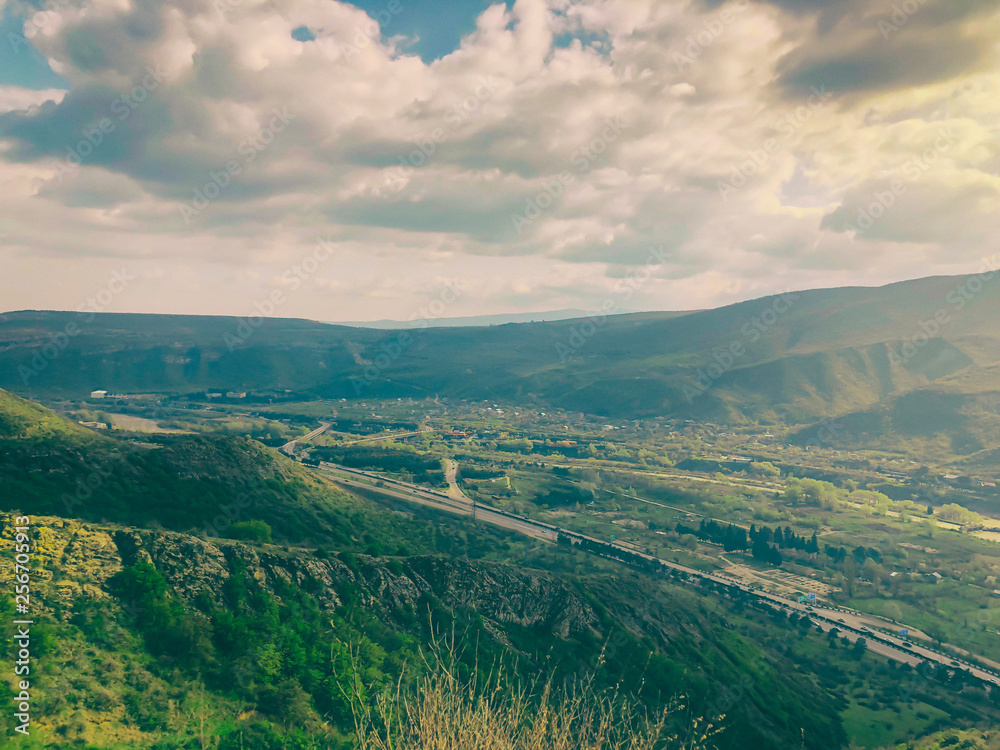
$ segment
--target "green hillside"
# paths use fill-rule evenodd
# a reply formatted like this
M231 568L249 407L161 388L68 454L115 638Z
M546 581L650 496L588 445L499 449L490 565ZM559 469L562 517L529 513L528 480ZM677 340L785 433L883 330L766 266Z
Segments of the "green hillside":
M55 441L67 445L84 445L94 448L102 438L92 431L68 421L39 405L0 390L0 440L12 442L9 448L13 449L13 441L20 443L30 442Z
M583 678L599 690L616 689L652 716L683 699L684 710L670 713L670 727L684 734L693 717L717 717L723 730L711 740L718 750L830 750L860 738L903 737L947 727L971 728L995 723L995 693L963 688L960 680L919 680L910 670L818 630L808 619L667 571L644 571L413 505L391 507L336 487L274 450L246 437L90 432L9 393L0 393L4 425L0 438L0 577L12 575L13 515L31 515L37 670L34 704L40 716L35 738L19 747L280 749L351 748L353 700L344 694L356 678L363 706L380 691L418 679L427 650L445 636L466 645L455 668L467 679L484 665L503 669L518 685L544 673L566 687ZM997 404L988 394L943 394L929 404L916 391L855 419L875 437L932 435L937 428L994 431L986 416ZM10 658L10 617L4 617L0 658ZM704 488L659 499L684 504L709 491ZM14 695L8 674L0 682L0 701ZM889 718L884 732L867 729L874 717ZM11 597L0 595L0 614L13 614ZM628 527L607 523L611 533L629 535ZM672 551L687 556L695 550L680 542ZM579 520L604 523L597 512ZM949 548L939 531L934 547ZM781 493L765 493L776 504Z
M85 396L94 388L133 393L192 393L202 391L290 391L304 397L358 397L437 396L545 404L616 417L687 416L734 422L763 420L804 426L819 418L865 411L898 395L930 388L938 392L975 394L995 389L1000 365L1000 289L995 281L972 277L935 277L883 287L816 290L745 302L723 308L686 314L647 313L578 320L485 327L377 331L282 319L249 322L232 318L106 314L88 322L74 313L14 312L0 318L0 385L30 397ZM80 329L50 361L46 344L72 324Z
M844 744L836 700L812 675L796 673L791 657L770 646L767 627L736 633L720 617L719 605L675 586L616 569L579 579L477 559L518 559L523 541L509 535L430 516L402 517L314 478L289 460L244 438L158 437L139 444L82 432L55 414L4 393L0 397L6 419L0 438L0 511L32 516L36 656L35 709L44 718L28 747L174 748L211 746L268 750L342 746L353 724L342 692L347 669L360 669L367 695L412 675L405 665L420 665L419 651L451 628L475 648L462 653L463 670L482 663L505 663L522 680L545 669L562 681L592 674L598 688L623 688L654 713L683 693L694 715L727 714L727 729L717 742L719 748L800 748L803 726L811 727L803 747L819 749ZM2 574L9 575L12 514L2 518ZM717 685L734 684L749 677L736 700L719 701ZM4 701L14 695L6 674L0 686ZM12 600L4 594L0 608L9 614ZM687 713L671 719L682 730Z
M0 391L0 415L5 416L0 432L0 510L136 525L156 525L171 529L225 537L244 523L266 522L277 538L322 545L364 547L373 532L406 535L397 516L379 512L316 477L277 452L244 437L157 436L140 443L106 437L72 423L42 407Z
M212 746L248 750L350 746L351 699L343 693L354 669L360 670L363 695L370 696L421 673L420 649L453 632L463 644L458 670L467 675L478 663L502 665L522 683L544 670L560 681L589 678L600 691L618 685L654 713L682 693L692 714L728 714L718 748L831 748L845 743L834 700L777 648L767 648L723 627L713 604L699 606L679 588L631 579L613 587L603 575L573 585L552 574L490 563L434 557L384 558L347 554L325 559L272 546L206 541L187 535L103 527L36 517L37 569L52 574L51 584L41 576L37 594L45 604L34 632L39 641L34 707L41 717L34 741L12 747L164 748ZM718 685L741 685L738 695L720 701ZM688 711L673 716L672 727L683 731ZM0 698L13 696L5 677L0 682ZM8 737L11 718L4 714L0 727ZM73 693L59 689L69 681Z

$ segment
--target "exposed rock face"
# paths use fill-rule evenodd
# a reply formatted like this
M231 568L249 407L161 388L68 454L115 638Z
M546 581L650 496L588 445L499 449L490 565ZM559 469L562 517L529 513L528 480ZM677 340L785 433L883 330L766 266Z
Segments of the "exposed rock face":
M421 582L450 607L474 609L485 618L501 623L512 623L527 627L545 627L563 638L573 637L598 624L598 617L588 602L569 584L545 573L514 568L509 566L479 562L466 562L430 557L411 558L405 567L414 579Z
M339 606L343 590L349 585L360 591L364 604L383 615L396 608L416 608L422 595L431 593L450 608L468 608L497 623L512 623L527 627L546 627L562 637L572 637L597 624L599 618L587 602L568 584L544 573L517 569L507 565L424 556L407 558L394 571L380 559L359 555L356 571L337 558L321 560L307 554L283 552L271 546L258 548L226 540L209 541L172 532L121 531L115 537L127 565L138 559L148 559L171 584L178 595L189 600L204 589L218 598L230 573L229 558L242 559L248 574L272 594L277 577L314 593L321 607L327 609Z
M229 540L205 539L175 532L132 529L112 529L55 518L32 518L35 543L34 566L39 580L48 583L42 605L56 597L65 603L80 595L104 598L107 580L125 566L148 561L165 577L176 595L188 602L204 590L220 603L235 560L242 560L247 574L274 595L278 578L313 593L322 609L339 607L347 588L378 615L386 615L395 609L418 610L422 595L433 595L449 608L473 609L483 617L492 633L502 640L499 625L508 624L545 629L567 639L598 626L600 620L592 607L571 585L545 573L515 568L508 565L425 556L413 557L392 563L379 558L357 555L357 564L349 566L337 558L319 559L306 552L286 552L277 546L253 546ZM0 523L11 524L11 517L2 517Z

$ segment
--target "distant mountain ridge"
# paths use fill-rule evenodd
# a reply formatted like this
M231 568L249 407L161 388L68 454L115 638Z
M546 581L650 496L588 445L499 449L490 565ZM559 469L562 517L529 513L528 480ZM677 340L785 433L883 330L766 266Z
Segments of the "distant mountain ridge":
M433 327L470 327L500 325L515 323L547 322L587 317L595 313L578 309L563 309L554 311L456 317L422 317L406 321L387 319L371 321L337 321L330 324L362 328L385 329L403 329Z
M286 389L305 397L454 397L546 405L623 418L660 416L691 417L723 423L759 422L807 426L827 416L884 415L856 421L883 431L898 429L883 417L901 403L912 410L919 401L899 399L917 391L947 395L968 424L985 424L993 397L1000 391L1000 286L997 273L955 277L934 277L884 286L823 289L766 297L711 310L686 313L639 313L498 326L385 330L346 327L302 320L148 315L27 312L0 315L0 386L30 396L63 395L84 396L97 387L114 391L171 393L233 390ZM66 337L67 326L75 326L79 333Z

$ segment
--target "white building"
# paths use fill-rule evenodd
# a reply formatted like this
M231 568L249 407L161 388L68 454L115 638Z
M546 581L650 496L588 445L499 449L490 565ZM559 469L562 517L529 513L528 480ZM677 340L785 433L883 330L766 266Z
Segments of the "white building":
M106 398L108 392L105 390L96 390L92 391L90 395L91 399L102 399Z

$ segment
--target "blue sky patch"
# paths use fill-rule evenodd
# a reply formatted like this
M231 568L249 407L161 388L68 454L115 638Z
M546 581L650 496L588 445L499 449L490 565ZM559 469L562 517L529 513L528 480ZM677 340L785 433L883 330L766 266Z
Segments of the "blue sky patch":
M383 23L382 30L385 37L401 34L418 40L409 50L419 55L424 61L429 62L443 57L459 48L462 37L474 31L476 19L486 8L497 3L486 0L422 0L418 3L407 0L401 0L400 12L392 15L389 10L389 0L357 0L354 4L377 20L388 18L388 23Z
M8 6L0 22L0 85L14 85L31 89L68 88L68 82L51 70L45 57L24 37L24 23L21 17L13 15Z
M416 40L408 49L428 62L441 58L459 48L462 37L474 31L476 19L486 8L495 3L488 0L423 0L419 3L400 2L396 14L390 11L390 0L358 0L353 4L382 22L383 36L389 37L401 34ZM14 15L8 7L0 21L0 85L15 85L32 89L69 88L68 82L51 70L46 59L23 35L24 21L22 17ZM316 37L308 27L302 26L292 32L293 39L303 42L311 41ZM568 45L570 38L559 41Z

